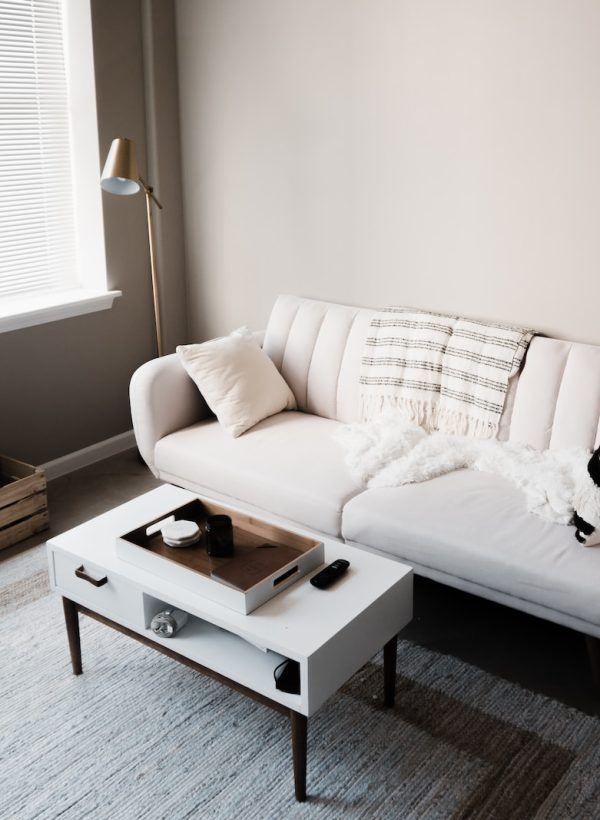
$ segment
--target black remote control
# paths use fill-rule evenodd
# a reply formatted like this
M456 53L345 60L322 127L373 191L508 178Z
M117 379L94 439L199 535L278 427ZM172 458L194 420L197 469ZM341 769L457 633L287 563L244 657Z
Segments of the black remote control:
M310 579L310 583L319 589L327 589L339 579L347 570L351 563L344 559L338 559L325 568Z

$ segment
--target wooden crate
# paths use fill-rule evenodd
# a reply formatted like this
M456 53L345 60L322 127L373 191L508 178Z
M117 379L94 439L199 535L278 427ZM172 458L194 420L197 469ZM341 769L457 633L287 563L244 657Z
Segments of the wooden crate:
M23 540L36 533L48 528L49 524L47 496L47 484L45 476L41 469L5 456L0 456L0 550Z

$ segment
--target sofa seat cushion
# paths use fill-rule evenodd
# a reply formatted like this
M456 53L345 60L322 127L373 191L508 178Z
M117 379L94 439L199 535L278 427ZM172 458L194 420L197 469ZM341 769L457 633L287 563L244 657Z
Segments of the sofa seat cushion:
M155 465L161 478L191 489L204 489L231 497L330 535L340 537L341 511L345 503L362 488L353 481L344 462L344 451L333 439L333 433L340 426L340 422L289 410L264 420L238 438L233 438L214 420L206 420L162 438L155 447Z
M461 470L418 484L368 490L349 501L343 512L342 532L345 539L390 553L431 573L434 578L440 573L457 579L456 587L467 588L461 581L490 589L490 598L499 600L494 591L600 626L600 547L586 548L576 541L571 527L551 523L527 511L523 494L511 483L494 475L473 471ZM515 601L514 607L531 610Z

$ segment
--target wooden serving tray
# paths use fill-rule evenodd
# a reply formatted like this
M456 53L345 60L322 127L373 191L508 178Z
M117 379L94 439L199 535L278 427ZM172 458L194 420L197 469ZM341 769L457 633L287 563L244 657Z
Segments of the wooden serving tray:
M117 555L124 560L151 571L240 612L247 614L324 562L324 548L322 543L213 502L197 498L185 505L167 512L117 539ZM210 557L206 551L205 522L210 515L230 515L233 526L234 555L226 558ZM164 544L160 530L148 534L148 530L171 516L178 520L183 519L196 521L202 531L202 538L198 543L189 547L170 547ZM230 582L213 577L214 570L224 575Z

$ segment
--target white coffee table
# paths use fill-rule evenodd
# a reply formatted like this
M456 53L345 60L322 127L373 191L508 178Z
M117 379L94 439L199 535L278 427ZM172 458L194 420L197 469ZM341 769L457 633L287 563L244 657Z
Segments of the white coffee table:
M352 566L341 580L327 591L318 590L308 583L311 573L248 615L241 614L117 558L115 546L117 537L196 497L193 493L166 484L48 541L50 586L62 595L73 671L77 676L82 670L78 614L83 613L286 715L291 723L296 799L305 800L307 719L383 646L384 652L384 702L393 707L395 693L396 635L412 618L412 568L332 540L325 542L325 562L345 557ZM182 609L191 616L187 625L171 639L157 637L149 628L152 617L167 605ZM301 694L291 694L275 689L273 671L286 658L300 662Z

